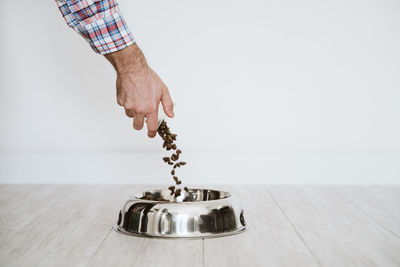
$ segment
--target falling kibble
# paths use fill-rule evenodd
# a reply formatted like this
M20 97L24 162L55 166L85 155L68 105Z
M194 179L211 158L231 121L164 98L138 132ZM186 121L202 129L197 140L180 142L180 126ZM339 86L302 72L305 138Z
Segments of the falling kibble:
M175 186L171 186L168 188L171 192L171 195L173 195L175 190Z
M162 147L169 151L172 149L177 151L170 156L172 157L163 157L163 161L169 165L173 165L173 169L171 170L171 174L177 186L183 182L175 175L175 169L187 163L182 161L180 162L176 162L179 158L182 151L178 149L174 142L177 138L177 135L172 133L171 132L165 121L162 121L157 131L159 135L164 141ZM177 190L175 186L171 186L168 188L171 192L171 195L175 195L176 198L181 195L182 189L177 188ZM188 193L188 188L186 187L183 189Z
M176 163L173 167L174 169L178 167L180 167L180 163Z
M177 197L181 195L181 189L177 189L175 192L175 197Z

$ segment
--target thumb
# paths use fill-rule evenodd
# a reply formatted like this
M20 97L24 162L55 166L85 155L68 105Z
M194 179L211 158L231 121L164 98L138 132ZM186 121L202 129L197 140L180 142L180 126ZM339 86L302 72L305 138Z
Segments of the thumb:
M162 97L161 101L162 103L163 109L165 113L168 117L173 118L175 115L173 110L174 106L173 102L169 93L168 89L165 89L163 94Z

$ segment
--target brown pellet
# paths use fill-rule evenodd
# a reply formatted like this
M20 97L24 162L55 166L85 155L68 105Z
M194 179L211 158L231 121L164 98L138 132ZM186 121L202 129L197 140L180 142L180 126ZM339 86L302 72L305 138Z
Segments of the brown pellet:
M172 154L171 159L173 161L175 161L179 159L179 156L176 154Z
M175 192L175 197L177 197L181 195L181 189L177 189Z
M176 163L174 166L174 169L178 167L180 167L180 163Z
M187 192L189 192L189 190L185 185L184 190Z
M182 152L177 146L174 141L177 139L177 135L171 132L170 128L168 126L166 121L162 121L160 125L157 130L158 133L163 140L163 145L161 146L168 151L172 149L177 151L169 157L163 157L163 161L169 165L173 165L173 169L171 170L171 174L174 180L177 185L182 184L182 181L174 174L176 173L175 169L187 163L182 161L181 162L177 162L179 159ZM175 186L171 186L168 188L171 192L171 196L175 194L175 197L181 195L181 189L176 189ZM184 189L187 193L189 189L186 187Z

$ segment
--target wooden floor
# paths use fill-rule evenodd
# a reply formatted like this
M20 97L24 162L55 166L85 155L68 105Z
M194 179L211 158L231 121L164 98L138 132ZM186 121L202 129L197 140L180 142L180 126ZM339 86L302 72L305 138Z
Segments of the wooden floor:
M0 266L176 266L349 266L400 266L400 186L229 186L216 188L228 190L236 194L242 203L250 230L242 234L223 238L200 240L174 240L150 239L121 235L111 230L123 202L133 193L155 187L143 186L43 185L1 185L0 190Z

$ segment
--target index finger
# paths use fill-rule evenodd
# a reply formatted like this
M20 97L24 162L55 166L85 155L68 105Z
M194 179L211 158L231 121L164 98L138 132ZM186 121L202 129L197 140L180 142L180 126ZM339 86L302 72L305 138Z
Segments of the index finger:
M158 111L151 113L146 115L146 120L148 131L148 136L151 138L155 137L157 132L158 124Z

